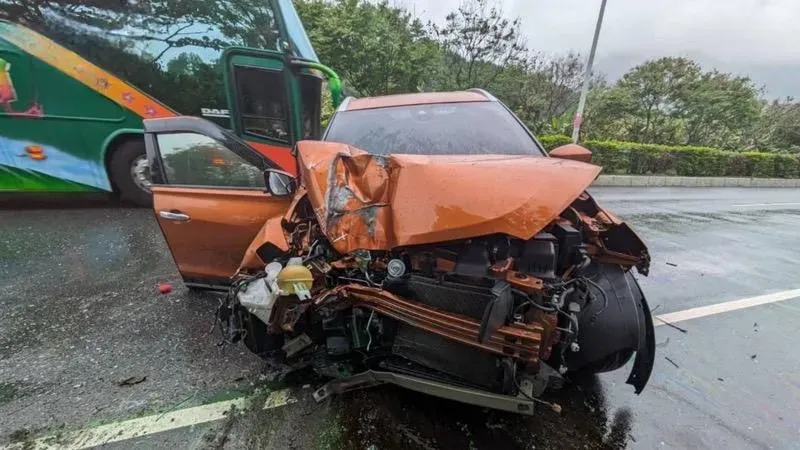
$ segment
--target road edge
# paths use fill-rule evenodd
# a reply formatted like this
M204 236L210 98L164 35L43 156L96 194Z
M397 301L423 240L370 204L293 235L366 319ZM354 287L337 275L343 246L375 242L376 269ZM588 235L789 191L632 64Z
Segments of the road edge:
M696 177L653 175L600 175L591 186L604 187L608 186L621 187L711 187L715 188L726 187L768 187L795 188L800 187L800 179L768 178L711 177Z

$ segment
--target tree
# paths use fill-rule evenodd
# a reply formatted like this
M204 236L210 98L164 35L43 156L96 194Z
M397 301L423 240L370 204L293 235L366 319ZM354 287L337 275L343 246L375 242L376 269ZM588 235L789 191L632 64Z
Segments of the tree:
M711 146L726 148L740 148L743 144L743 139L746 129L759 119L761 108L758 98L759 91L754 87L750 79L712 70L702 74L695 84L690 87L689 94L684 100L683 112L685 135L684 142L688 144Z
M781 100L761 101L761 113L758 120L745 130L745 137L750 147L765 150L774 150L783 152L800 153L800 103L790 97Z
M334 67L343 79L346 87L362 95L371 95L428 90L430 81L438 66L438 50L435 43L429 39L422 23L404 9L390 6L386 1L375 4L365 0L298 0L295 4L320 60Z
M504 97L512 108L537 134L557 134L569 132L572 116L577 103L584 70L584 64L579 54L573 52L553 58L547 59L537 54L533 54L529 58L526 70L521 73L508 75L504 73L502 80L505 85L504 89L509 91ZM602 78L593 74L593 85L602 82Z
M748 78L720 72L715 70L705 72L694 62L685 58L661 58L646 62L630 70L613 87L595 91L588 103L586 119L588 134L596 138L614 138L649 143L696 145L735 148L744 146L749 138L747 130L758 120L760 109L758 98L759 91Z
M679 143L680 124L674 119L682 117L686 102L701 73L700 66L688 59L671 57L648 61L634 68L623 76L616 86L621 92L609 93L617 102L627 102L627 104L618 104L623 111L630 114L628 125L631 139L640 142L655 142L673 144Z
M584 116L584 124L581 129L581 135L583 139L602 139L631 140L629 133L631 117L635 117L635 100L629 97L631 92L601 83L590 90L588 94Z
M445 24L441 27L431 24L431 32L437 39L443 51L443 63L446 71L442 86L446 89L463 89L473 87L491 89L495 81L505 67L525 64L527 57L527 49L521 36L519 18L511 20L505 18L501 9L489 5L489 0L468 0L455 11L447 15Z
M792 99L788 99L784 102L774 102L765 110L765 115L770 122L774 123L770 137L770 147L795 152L800 152L800 103Z

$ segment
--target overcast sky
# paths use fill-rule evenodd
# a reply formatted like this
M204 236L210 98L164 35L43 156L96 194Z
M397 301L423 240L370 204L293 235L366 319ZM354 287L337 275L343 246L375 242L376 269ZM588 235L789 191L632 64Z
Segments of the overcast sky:
M800 0L608 0L596 61L597 68L613 80L633 66L649 58L664 56L689 56L706 67L748 75L759 85L766 85L769 97L792 95L800 99ZM508 17L521 17L523 31L531 48L549 53L562 53L573 49L587 54L601 0L498 0ZM446 13L457 8L462 0L393 0L392 3L407 7L425 20L442 22Z

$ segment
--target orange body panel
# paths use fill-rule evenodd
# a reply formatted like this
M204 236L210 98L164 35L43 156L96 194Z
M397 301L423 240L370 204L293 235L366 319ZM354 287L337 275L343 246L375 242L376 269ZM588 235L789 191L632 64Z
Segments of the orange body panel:
M479 101L491 101L486 96L478 92L462 91L454 92L436 92L422 93L402 94L352 99L346 106L345 110L355 110L379 108L425 104L448 103L474 102Z
M153 186L154 208L157 219L180 272L186 278L227 279L235 273L248 246L269 219L283 216L292 198L272 196L262 191L248 190L187 188L164 186ZM180 213L190 216L190 220L183 222L172 221L159 217L159 210Z
M297 171L296 161L289 147L282 146L263 143L252 141L246 141L248 145L254 149L259 153L271 161L280 166L281 169L293 175L296 175Z
M600 167L579 162L523 155L398 155L376 156L342 143L302 141L297 144L298 166L301 184L305 187L320 224L334 247L341 253L348 253L358 249L385 250L397 247L455 240L497 233L507 234L522 239L529 239L552 221L586 189L601 171Z
M246 250L242 259L238 270L247 269L255 271L261 270L269 261L263 261L258 253L259 249L264 245L268 243L273 245L278 249L284 252L288 251L290 247L287 241L281 223L284 216L274 216L267 220L263 226L258 232Z
M552 157L588 163L590 163L592 158L592 153L587 149L577 144L568 144L557 147L548 153Z

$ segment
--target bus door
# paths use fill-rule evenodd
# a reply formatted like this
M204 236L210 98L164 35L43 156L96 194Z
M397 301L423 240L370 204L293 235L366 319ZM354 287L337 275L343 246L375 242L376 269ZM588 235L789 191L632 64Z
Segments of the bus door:
M261 154L275 162L284 170L292 174L296 174L296 165L290 150L294 143L303 137L297 125L301 122L299 107L300 103L298 82L290 69L284 62L284 57L276 52L249 48L230 47L222 54L225 67L224 77L232 126L235 133L240 136Z

